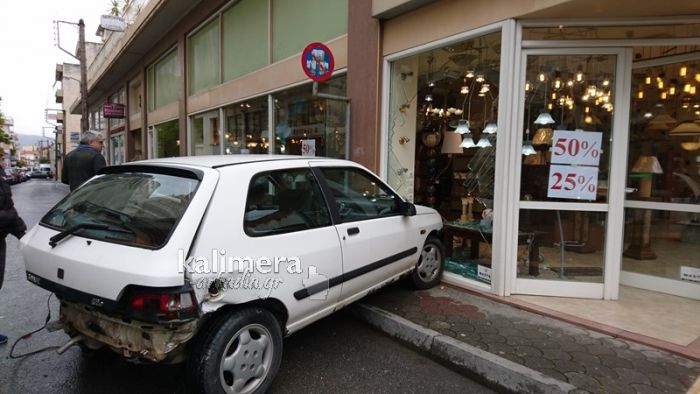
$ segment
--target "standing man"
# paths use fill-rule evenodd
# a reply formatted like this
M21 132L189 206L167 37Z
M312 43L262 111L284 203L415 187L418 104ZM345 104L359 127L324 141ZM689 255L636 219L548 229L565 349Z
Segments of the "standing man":
M26 224L19 216L14 206L10 185L0 177L0 287L1 289L4 277L6 254L6 243L5 239L8 234L11 234L19 239L24 235L27 229ZM3 170L6 164L3 151L0 151L0 168ZM4 344L8 340L6 336L0 334L0 344Z
M101 153L104 142L104 137L97 133L92 131L87 131L82 134L79 146L73 151L68 154L64 159L61 182L70 186L70 191L74 190L83 183L95 175L101 169L106 166L106 162Z

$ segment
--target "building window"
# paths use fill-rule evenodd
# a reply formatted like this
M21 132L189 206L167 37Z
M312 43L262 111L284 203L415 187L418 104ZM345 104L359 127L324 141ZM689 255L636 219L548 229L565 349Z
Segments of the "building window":
M125 157L126 151L125 152L124 133L119 133L121 134L111 136L109 144L110 160L110 165L117 165L121 164L125 161Z
M177 100L177 86L179 78L179 72L177 60L177 50L173 50L148 69L148 109L151 111L160 108Z
M274 111L275 153L308 156L320 156L338 158L345 158L346 124L346 116L347 106L345 102L341 101L318 98L312 96L311 85L304 85L299 87L274 94ZM346 77L342 76L330 80L322 86L324 93L342 96L346 95Z
M224 154L264 154L268 153L269 146L268 133L268 96L261 97L234 104L224 109L226 120L226 128L224 136Z
M195 94L220 83L220 21L217 17L199 30L189 38L189 90L190 94Z
M191 117L190 153L192 156L207 155L215 155L221 153L220 136L218 110L196 115Z
M268 34L268 1L243 0L223 13L223 60L224 82L256 70L262 67L268 63L268 45L269 41ZM246 39L250 37L255 39Z
M109 97L109 102L112 103L126 104L125 93L123 89ZM109 118L109 125L110 129L112 129L124 126L125 122L125 118Z
M155 126L155 135L156 157L159 158L179 156L179 147L180 143L179 136L179 120L175 120Z
M348 0L272 0L272 51L273 63L301 52L309 42L324 42L347 33L348 7Z

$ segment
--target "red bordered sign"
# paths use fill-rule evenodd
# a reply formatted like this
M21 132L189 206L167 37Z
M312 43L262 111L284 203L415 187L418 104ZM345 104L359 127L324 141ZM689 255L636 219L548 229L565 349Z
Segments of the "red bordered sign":
M334 58L332 53L328 47L321 43L310 43L304 50L301 57L301 62L302 68L307 76L312 80L320 82L329 79L334 69Z

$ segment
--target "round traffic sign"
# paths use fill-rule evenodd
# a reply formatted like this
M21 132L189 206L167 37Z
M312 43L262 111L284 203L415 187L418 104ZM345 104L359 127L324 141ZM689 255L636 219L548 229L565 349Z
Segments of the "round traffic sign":
M318 42L308 44L302 53L301 60L302 69L308 77L315 81L324 81L330 78L334 68L334 60L333 55L329 48L323 44Z

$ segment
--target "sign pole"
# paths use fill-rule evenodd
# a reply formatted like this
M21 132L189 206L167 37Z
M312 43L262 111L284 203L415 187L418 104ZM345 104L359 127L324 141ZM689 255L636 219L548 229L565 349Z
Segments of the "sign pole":
M88 91L87 86L87 70L85 32L85 25L83 19L80 19L78 24L79 28L79 45L78 54L80 66L80 72L81 76L80 80L81 102L81 134L85 132L89 129L89 118L87 100Z

